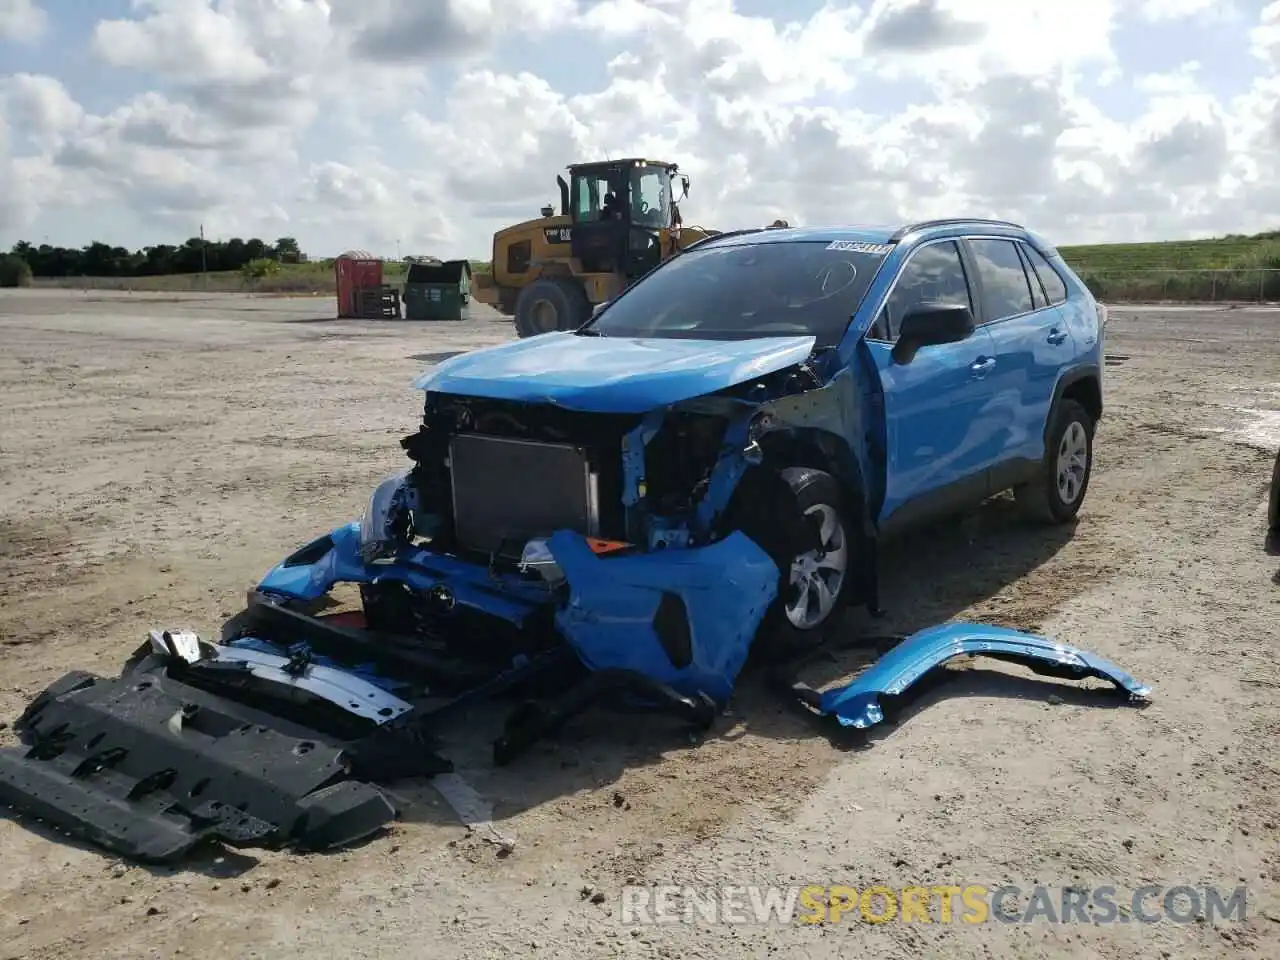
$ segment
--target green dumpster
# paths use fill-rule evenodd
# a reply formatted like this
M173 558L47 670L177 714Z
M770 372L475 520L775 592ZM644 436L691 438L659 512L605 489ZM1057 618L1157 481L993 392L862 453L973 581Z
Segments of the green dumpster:
M462 320L465 306L469 303L471 270L469 260L454 260L440 263L410 263L404 285L403 300L406 320Z

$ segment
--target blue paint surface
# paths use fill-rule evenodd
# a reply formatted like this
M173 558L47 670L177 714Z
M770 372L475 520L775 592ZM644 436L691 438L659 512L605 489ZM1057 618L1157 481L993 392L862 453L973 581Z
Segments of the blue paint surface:
M812 336L785 336L736 341L714 341L654 338L591 337L559 332L517 340L450 358L416 379L416 389L521 402L550 404L567 409L605 413L645 413L659 407L711 393L801 362L809 355L815 342Z
M550 548L569 585L569 601L557 612L557 626L582 662L590 669L625 668L639 671L691 696L703 693L719 703L727 702L767 607L777 592L778 572L771 559L753 542L739 532L704 548L672 548L649 553L600 558L593 553L583 536L562 530L549 539ZM290 567L277 565L257 584L260 591L300 600L320 598L339 582L365 583L380 579L402 581L418 592L443 583L453 591L459 607L469 607L520 627L535 610L557 602L546 586L516 576L491 574L487 567L417 549L405 549L393 564L364 564L357 552L359 525L349 524L329 534L335 546L314 563ZM678 668L671 662L653 630L653 618L664 591L680 597L687 611L692 641L692 663Z
M265 575L258 585L260 591L302 601L318 599L340 582L360 584L383 580L403 582L416 591L426 591L439 584L446 584L453 593L458 605L483 612L519 627L532 613L551 600L545 586L525 580L515 575L491 575L487 567L417 548L403 548L393 564L365 564L358 554L359 524L351 523L337 529L330 534L335 546L315 563L291 567L277 565Z
M820 697L819 710L825 715L834 715L843 727L866 728L881 722L883 715L879 701L883 695L898 696L930 671L959 656L973 654L1010 656L1027 661L1068 666L1079 673L1080 678L1091 676L1109 680L1138 700L1150 699L1150 689L1113 663L1073 646L1043 637L999 626L969 623L950 623L924 629L907 638L850 683L824 692Z
M563 530L550 538L549 547L570 585L569 602L557 613L557 626L588 669L634 669L689 696L705 694L721 705L727 702L760 623L777 590L778 570L766 553L742 533L735 533L709 546L612 557L597 557L581 536ZM687 611L692 641L692 662L681 668L672 663L652 626L663 592L678 595Z

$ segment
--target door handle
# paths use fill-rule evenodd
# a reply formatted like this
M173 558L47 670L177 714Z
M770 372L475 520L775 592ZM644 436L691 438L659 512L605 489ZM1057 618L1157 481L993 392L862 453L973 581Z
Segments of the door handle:
M969 368L976 374L983 375L990 371L995 366L996 362L995 358L984 357L974 361Z
M1067 334L1061 331L1057 328L1052 328L1047 337L1047 342L1052 345L1060 345L1065 342L1067 338Z

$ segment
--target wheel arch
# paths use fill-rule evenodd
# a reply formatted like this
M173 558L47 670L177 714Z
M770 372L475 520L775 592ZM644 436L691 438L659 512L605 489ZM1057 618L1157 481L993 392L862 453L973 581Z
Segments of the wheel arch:
M764 458L745 472L721 518L721 533L735 527L748 535L777 563L811 547L799 499L793 471L817 471L830 476L843 502L837 505L844 517L846 534L853 542L839 609L849 604L867 604L878 610L878 589L874 527L869 524L861 472L849 444L840 436L819 428L782 427L757 438ZM839 616L805 640L784 622L786 616L775 605L763 626L763 655L770 657L802 649L839 621ZM779 568L780 580L785 580L785 568Z
M845 438L826 430L812 427L777 430L766 434L758 440L765 455L765 464L779 471L788 467L807 467L824 471L832 475L840 485L848 500L846 506L852 511L861 505L866 489L859 464Z
M1100 370L1096 364L1087 364L1067 370L1058 379L1046 424L1046 430L1062 400L1069 399L1078 402L1096 423L1101 420L1103 412L1103 403Z
M528 310L539 297L540 291L551 300L560 299L556 329L563 331L576 329L590 318L590 303L581 280L569 273L557 274L548 274L544 271L520 290L514 305L514 318L517 331L521 337L531 336L544 331L530 327Z
M867 602L875 603L878 592L876 550L877 531L868 497L868 489L859 463L848 441L836 433L816 427L778 429L758 439L764 454L763 467L778 478L789 467L809 468L830 474L836 482L844 499L842 506L849 529L860 545L859 561L850 565L849 576L856 584L851 591L851 600L856 603Z

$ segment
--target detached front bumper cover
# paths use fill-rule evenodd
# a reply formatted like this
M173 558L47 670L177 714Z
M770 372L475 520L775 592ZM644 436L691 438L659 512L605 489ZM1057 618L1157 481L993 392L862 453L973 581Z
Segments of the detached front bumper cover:
M298 601L312 601L326 594L339 582L399 581L424 598L440 592L450 597L450 609L441 613L441 628L464 615L478 615L519 627L530 621L535 609L555 608L554 623L560 635L588 671L632 672L693 698L707 697L719 705L728 701L766 611L777 592L778 570L767 554L749 538L738 532L710 545L600 556L582 535L562 530L545 540L545 551L554 563L557 581L567 584L567 601L544 582L532 581L417 547L407 547L386 562L364 563L359 552L359 525L351 524L321 537L270 571L257 586L262 593Z
M768 607L777 593L778 570L767 554L749 538L738 532L708 546L602 558L596 555L581 536L562 531L549 538L548 547L569 586L569 599L556 615L557 627L589 670L629 670L668 685L687 696L706 696L722 707L727 702Z

